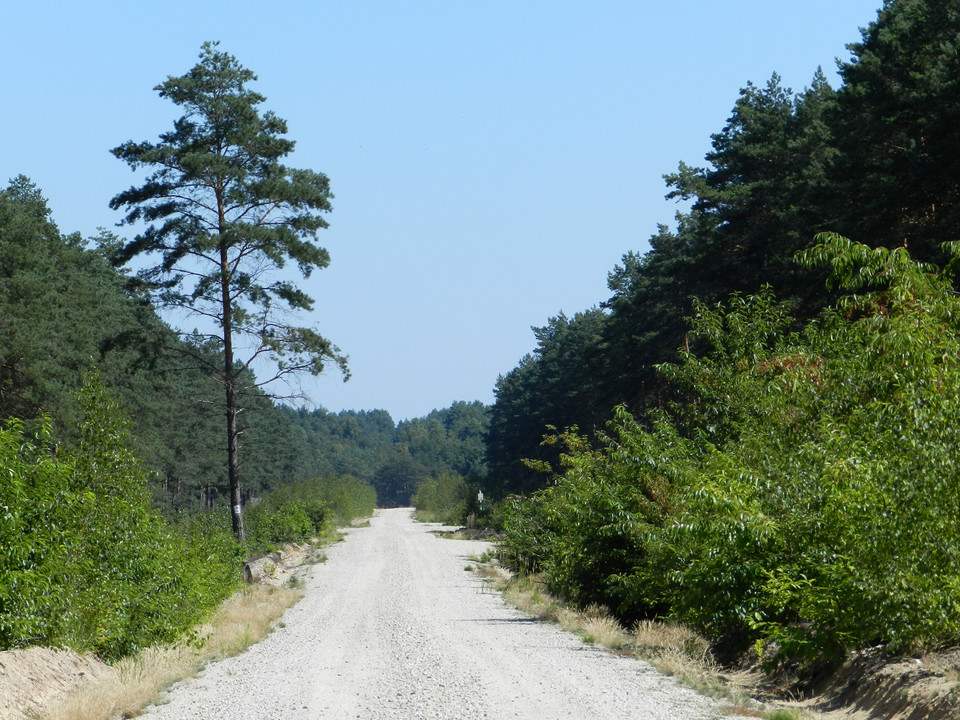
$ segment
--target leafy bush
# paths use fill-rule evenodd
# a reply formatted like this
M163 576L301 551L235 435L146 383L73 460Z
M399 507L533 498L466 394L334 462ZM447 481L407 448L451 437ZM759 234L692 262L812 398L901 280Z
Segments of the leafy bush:
M536 493L531 496L512 495L507 497L495 506L490 514L491 524L500 531L501 537L498 543L498 557L503 565L522 575L538 573L542 564L548 555L547 550L552 544L553 536L563 529L553 528L548 523L548 516L543 507L543 493Z
M471 491L465 479L454 473L445 472L433 477L428 477L420 482L412 499L413 504L416 508L418 519L427 522L437 522L449 524L462 524L466 517Z
M249 551L253 555L268 552L284 544L307 541L336 525L347 524L357 517L371 515L375 507L375 490L368 484L348 476L328 476L301 482L285 484L265 494L258 503L247 508L245 512Z
M54 445L47 419L32 427L10 420L0 431L0 468L5 478L0 490L0 647L18 647L37 644L65 645L115 658L157 642L173 640L187 631L235 587L239 578L235 552L211 553L173 533L159 514L150 509L145 472L127 448L126 424L116 404L104 393L95 375L85 383L80 401L84 412L76 448L63 450Z
M368 483L349 475L329 475L324 477L312 479L307 482L318 499L325 503L329 510L331 521L338 526L349 525L353 520L373 515L377 501L375 489Z
M683 446L668 424L660 424L654 433L645 433L625 409L617 408L608 434L599 434L596 448L573 430L545 437L545 444L563 446L559 461L566 471L555 477L552 485L528 498L509 498L498 507L505 539L500 544L501 559L519 572L542 572L550 591L583 608L598 602L616 611L624 621L656 615L662 608L663 576L654 563L655 538L669 515L669 490L674 472L683 466L672 461ZM664 452L672 435L674 452Z
M626 618L659 612L694 625L713 637L766 646L773 641L781 654L814 657L868 644L885 643L898 650L960 640L960 505L960 304L949 277L912 262L904 250L872 250L829 234L802 258L809 265L829 265L835 284L851 293L815 321L794 332L791 319L769 293L733 298L726 306L698 307L693 330L704 352L685 351L681 364L662 367L683 400L670 414L642 427L621 409L593 447L571 431L545 440L567 444L562 471L552 486L528 499L510 499L502 504L504 560L518 569L542 571L552 589L581 604L600 600Z
M247 530L247 540L250 551L254 555L272 550L285 544L305 541L316 535L318 531L306 511L305 503L298 501L291 501L275 506L260 503L245 512L245 523Z
M805 256L807 264L829 264L837 284L853 293L798 335L778 332L769 340L719 344L718 328L727 340L746 326L763 329L768 300L758 297L730 312L702 309L696 325L716 349L708 358L688 357L675 377L725 393L735 425L719 452L703 455L699 484L685 488L671 538L678 548L674 612L719 632L733 631L776 640L784 652L805 655L836 652L845 647L884 642L898 649L960 639L960 528L955 521L959 488L960 432L955 420L960 407L960 304L947 277L911 262L904 250L872 250L831 234ZM701 438L711 440L711 426L701 424Z

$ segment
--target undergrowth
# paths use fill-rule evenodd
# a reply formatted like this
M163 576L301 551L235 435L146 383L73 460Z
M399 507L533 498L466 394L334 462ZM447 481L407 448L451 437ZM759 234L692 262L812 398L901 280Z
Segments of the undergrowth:
M641 617L667 618L690 625L733 656L752 650L771 672L787 667L812 675L860 648L883 646L891 653L911 654L960 642L960 524L956 523L960 476L960 300L950 271L940 272L911 260L905 248L875 250L828 233L801 256L803 264L832 272L832 288L847 294L814 320L795 320L767 288L753 296L735 295L718 306L696 303L690 338L677 363L659 366L676 400L640 419L618 406L606 430L588 438L572 428L545 436L544 444L561 450L552 478L532 496L509 496L497 506L502 561L517 573L539 573L550 590L580 607L601 603L626 622ZM960 244L943 247L954 258L950 268L960 267Z
M49 418L30 423L12 419L0 424L0 554L0 650L36 646L68 648L113 662L139 653L151 645L176 643L241 585L244 558L263 554L289 543L333 537L336 523L346 524L375 510L375 491L368 484L347 476L330 476L282 486L246 508L248 544L236 543L226 510L163 515L151 506L147 471L130 446L129 421L118 403L103 389L95 372L84 383L79 400L84 413L73 445L57 444Z

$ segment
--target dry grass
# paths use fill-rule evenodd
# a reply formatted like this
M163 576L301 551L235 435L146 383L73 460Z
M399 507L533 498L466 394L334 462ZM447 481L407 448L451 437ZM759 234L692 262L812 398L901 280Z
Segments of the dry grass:
M698 688L706 689L711 696L718 693L708 689L723 687L718 667L711 654L707 640L687 626L677 623L667 623L654 620L642 620L635 624L632 631L633 650L636 655L647 660L665 674L676 677L686 684Z
M521 611L547 621L557 623L564 629L579 635L587 644L594 644L614 650L628 649L631 644L630 636L605 608L594 604L581 612L565 604L548 593L539 577L513 578L500 569L495 575L497 587L501 590L506 601ZM483 571L481 565L481 575L489 576L490 571Z
M477 570L481 576L492 578L506 601L522 612L547 621L559 624L563 629L578 634L585 642L616 650L630 649L632 644L630 635L609 613L605 607L592 605L584 610L578 610L567 605L548 593L539 577L531 576L523 578L512 577L499 566L480 565Z
M585 642L618 651L628 649L631 644L630 636L615 618L610 615L606 608L598 605L592 605L581 612L575 613L574 630L582 637Z
M210 661L238 654L270 632L275 621L303 596L301 590L260 585L245 588L226 600L207 624L199 629L198 634L202 641L199 646L183 645L148 648L137 655L117 662L117 675L106 680L85 686L50 707L43 720L106 720L113 717L134 718L167 688L179 680L193 676Z
M724 680L719 667L710 653L708 641L687 626L653 620L639 621L629 632L603 607L595 604L581 611L570 607L548 593L541 578L536 576L514 577L494 563L477 565L476 573L491 580L507 602L526 614L558 624L564 629L578 635L587 643L644 659L662 672L705 695L727 700L734 714L763 716L763 708L747 697L734 692Z
M641 620L634 625L632 633L634 646L638 653L646 655L651 654L657 654L665 650L678 649L700 661L707 661L709 657L709 644L705 639L687 626L677 623L666 623L654 620Z

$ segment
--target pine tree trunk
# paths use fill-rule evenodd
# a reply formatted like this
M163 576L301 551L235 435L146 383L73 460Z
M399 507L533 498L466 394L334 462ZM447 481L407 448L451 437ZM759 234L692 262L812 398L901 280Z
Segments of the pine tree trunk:
M232 525L233 531L238 542L245 543L245 534L243 522L239 470L239 450L237 420L238 411L236 397L236 371L234 364L232 341L232 309L229 280L229 260L226 245L221 244L221 289L224 350L224 378L226 394L227 444L228 456L228 471ZM223 215L221 202L221 224Z
M238 448L237 411L233 378L232 373L227 382L227 404L228 464L232 525L234 533L239 543L245 543L245 534L242 513L241 493L239 478L239 465ZM228 372L232 372L232 366Z

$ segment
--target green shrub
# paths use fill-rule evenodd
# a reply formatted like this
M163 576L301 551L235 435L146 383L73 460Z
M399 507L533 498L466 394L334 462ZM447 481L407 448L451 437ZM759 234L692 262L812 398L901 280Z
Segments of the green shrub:
M96 652L106 658L116 658L157 642L173 640L185 633L235 587L239 577L234 555L205 554L171 531L161 516L150 508L145 472L127 448L126 424L118 406L104 393L95 375L85 383L80 400L84 412L75 449L55 447L47 420L32 428L11 420L0 431L0 469L5 479L0 488L0 646L6 648L42 644ZM233 574L233 582L208 583L210 576L222 580Z
M507 497L495 506L491 513L493 523L502 533L497 547L499 559L504 566L522 575L538 573L547 555L547 549L551 546L554 534L560 532L561 528L552 528L548 522L549 517L545 511L542 493L536 493L531 496L512 495Z
M423 479L418 485L412 500L420 520L427 522L438 522L448 524L460 524L465 521L471 490L464 478L454 473L445 472L436 476Z
M322 533L334 525L347 524L357 517L371 515L375 507L375 491L370 485L349 476L329 476L310 480L285 484L269 492L245 510L245 523L247 530L248 552L253 555L266 553L288 543L304 542Z
M712 637L779 648L780 654L814 658L869 644L884 643L899 651L960 640L960 470L960 302L948 277L911 262L904 250L867 249L834 235L825 235L804 261L833 268L833 281L851 294L800 331L770 293L734 298L724 306L698 307L693 330L702 353L685 350L681 364L662 367L684 401L667 415L640 426L621 409L593 446L572 432L547 437L546 443L564 442L563 467L550 487L527 499L510 498L498 508L505 537L500 547L503 560L516 569L542 571L551 589L578 603L602 602L626 618L657 612L694 625Z
M545 444L564 446L559 460L565 472L555 477L552 484L529 499L510 498L498 507L505 538L500 543L501 560L517 571L542 573L551 592L582 608L597 603L611 608L627 621L655 615L661 610L665 582L659 567L654 565L656 539L669 516L670 490L673 483L672 475L683 466L674 461L684 447L668 424L661 424L655 433L644 432L624 408L617 408L608 434L599 434L596 448L573 430L545 437ZM674 450L664 452L669 443Z
M354 519L371 516L376 508L376 491L370 484L349 475L330 475L309 480L307 484L316 498L327 506L331 522L339 526L349 525Z
M960 494L960 430L955 421L960 408L960 305L948 279L911 262L904 251L871 250L835 236L822 236L820 245L807 254L807 262L833 266L835 281L854 293L795 336L764 323L771 311L768 298L754 298L724 310L701 309L696 327L715 349L708 357L688 357L675 376L726 400L726 430L715 451L702 455L699 483L686 487L671 535L676 548L674 613L719 633L736 631L746 636L773 639L786 655L836 654L846 647L885 642L900 650L960 639L960 581L956 572L960 548L960 527L956 522L956 499ZM704 439L715 440L701 406L690 414Z
M245 514L245 525L247 529L247 539L251 554L257 554L275 549L285 544L306 541L317 534L317 529L307 512L305 503L295 500L276 505L272 503L261 503L247 510Z

